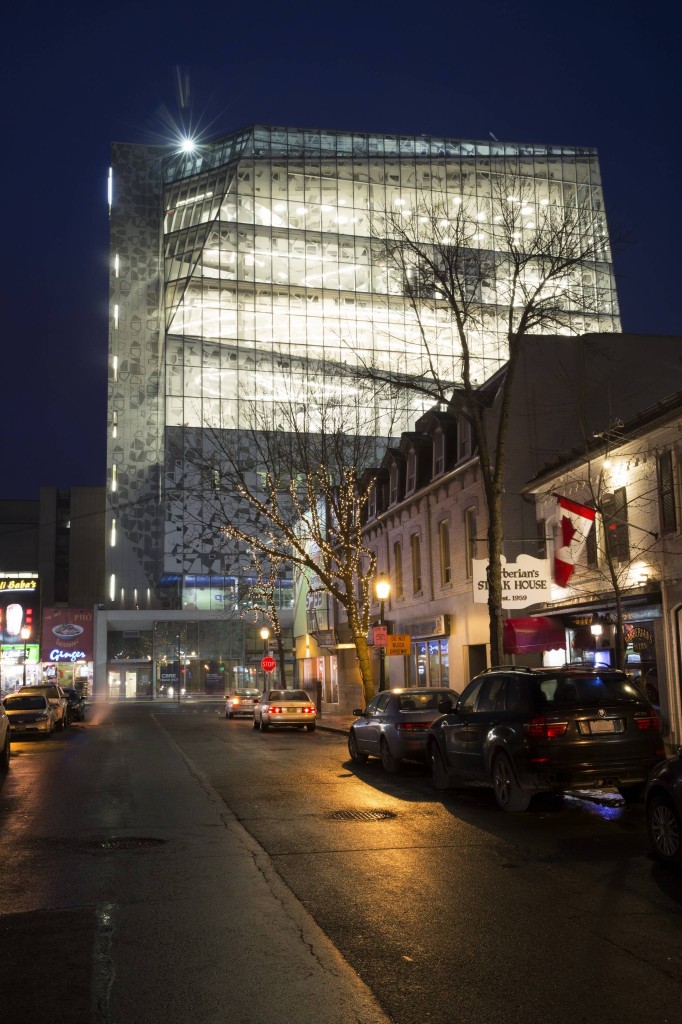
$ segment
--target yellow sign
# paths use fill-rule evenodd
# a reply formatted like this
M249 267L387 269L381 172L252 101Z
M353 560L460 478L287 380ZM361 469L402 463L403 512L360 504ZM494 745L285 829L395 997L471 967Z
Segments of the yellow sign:
M411 636L408 634L389 634L387 638L387 646L386 651L387 655L409 656L411 651Z

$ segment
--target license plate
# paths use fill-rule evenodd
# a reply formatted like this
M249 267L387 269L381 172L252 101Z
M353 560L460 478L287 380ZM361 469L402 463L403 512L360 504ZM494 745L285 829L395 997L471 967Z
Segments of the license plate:
M594 720L590 722L590 728L592 733L611 733L615 732L615 724L613 720L609 719L602 720Z

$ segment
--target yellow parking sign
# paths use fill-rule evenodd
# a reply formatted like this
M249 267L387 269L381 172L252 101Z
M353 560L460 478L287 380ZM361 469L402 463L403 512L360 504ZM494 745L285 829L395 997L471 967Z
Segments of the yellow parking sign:
M411 638L409 634L389 634L387 638L387 646L386 651L387 655L393 655L406 656L410 654L411 646Z

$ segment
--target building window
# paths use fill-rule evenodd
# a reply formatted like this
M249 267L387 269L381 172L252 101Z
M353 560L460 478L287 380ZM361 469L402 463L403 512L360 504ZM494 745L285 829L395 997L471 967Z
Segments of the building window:
M672 451L669 450L658 456L658 487L660 530L661 534L667 534L676 531L676 511Z
M471 425L469 421L463 417L459 417L458 424L458 462L470 457L472 452L472 434Z
M543 518L538 520L536 525L537 531L537 545L538 557L542 559L547 557L546 520Z
M420 541L419 534L416 533L411 535L412 576L413 589L413 593L417 594L421 592L422 588L421 560Z
M627 516L626 488L622 487L617 489L611 498L603 504L603 519L607 552L613 560L622 563L628 561L630 557L629 544L629 534Z
M417 467L417 459L415 449L410 449L407 460L406 494L412 493L415 489L416 485Z
M473 560L476 556L476 541L477 529L476 512L475 507L472 506L464 510L464 524L465 542L464 546L465 562L465 573L467 579L471 579L473 575Z
M377 505L377 486L375 483L370 490L368 500L368 517L373 519L376 515Z
M395 585L395 595L396 599L403 597L403 576L402 553L402 546L401 541L396 541L393 546L394 567Z
M398 467L396 463L392 463L390 471L389 498L389 503L392 505L396 503L398 499Z
M450 584L451 580L450 545L449 536L449 525L446 519L438 523L439 552L440 556L441 580L442 585Z
M444 471L445 465L445 436L442 429L437 429L434 435L433 444L433 477L441 475Z

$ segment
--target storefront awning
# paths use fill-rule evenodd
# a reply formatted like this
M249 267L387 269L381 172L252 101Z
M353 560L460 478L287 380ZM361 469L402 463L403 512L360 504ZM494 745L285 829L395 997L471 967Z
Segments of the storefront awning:
M520 654L537 653L556 649L560 650L565 648L565 628L558 620L547 617L532 617L508 619L504 619L504 653L509 654Z

